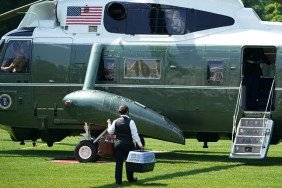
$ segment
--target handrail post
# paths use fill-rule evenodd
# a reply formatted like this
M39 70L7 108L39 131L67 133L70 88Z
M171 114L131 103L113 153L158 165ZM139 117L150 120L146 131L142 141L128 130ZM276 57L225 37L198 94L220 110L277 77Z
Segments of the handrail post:
M275 81L275 77L274 76L272 83L270 91L268 98L267 104L265 110L263 118L263 126L264 134L266 130L266 126L265 119L268 107L271 107L270 108L270 110L269 110L271 114L271 109L272 103L273 97L272 99L273 95L273 90ZM264 138L263 142L262 147L264 147L265 143L266 140ZM269 106L270 100L271 98L271 105ZM269 115L270 117L270 114Z
M268 98L267 103L265 110L264 117L262 118L265 118L268 107L269 107L270 99L272 99L274 85L275 79L275 78L274 76L272 83L270 91ZM271 112L271 109L270 110Z
M236 126L237 118L239 113L239 109L240 105L239 105L241 100L242 90L242 80L240 83L239 91L237 99L237 101L234 114L233 117L233 123L232 138L233 143L234 141L234 134L236 134Z

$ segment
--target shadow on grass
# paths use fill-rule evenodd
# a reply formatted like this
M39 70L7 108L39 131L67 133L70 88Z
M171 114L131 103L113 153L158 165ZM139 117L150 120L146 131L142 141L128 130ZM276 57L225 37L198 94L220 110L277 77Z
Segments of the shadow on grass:
M150 187L155 187L168 186L168 184L160 183L154 183L154 181L162 180L166 179L179 178L190 178L190 176L196 175L204 173L213 172L218 171L225 170L241 166L241 165L236 164L236 165L221 166L217 166L199 169L183 171L176 172L172 173L168 173L161 175L156 176L138 181L135 185L139 185L143 187L149 186ZM125 181L124 180L122 187L131 186L132 184ZM104 188L113 186L113 184L108 184L106 185L96 187L98 188Z
M156 153L157 162L160 163L167 163L171 164L178 163L184 163L205 162L220 162L233 163L231 162L241 163L245 165L264 166L281 166L282 164L282 157L267 157L264 159L230 159L229 157L229 153L221 152L216 152L188 151L176 150L176 151L164 153Z
M11 157L9 158L16 157L46 157L54 159L66 159L71 160L69 159L74 159L74 152L72 151L54 150L38 150L27 149L23 150L4 150L0 151L0 156L3 157Z
M228 161L228 159L229 153L218 152L198 151L191 151L179 150L175 150L175 151L164 153L156 153L156 157L158 160L158 162L167 163L172 163L175 161L178 163L189 163L189 161L219 161L223 162Z
M76 147L73 147L73 150L63 149L54 149L50 147L46 147L48 146L45 144L44 145L36 146L35 147L31 146L23 148L15 149L0 150L0 157L7 157L5 156L12 157L22 157L20 156L29 157L49 157L53 156L55 157L59 155L60 156L64 156L68 159L69 159L74 156L74 148ZM49 149L46 149L47 148Z
M153 182L166 179L179 178L188 178L186 179L193 178L190 176L201 174L231 169L236 167L245 166L282 166L282 157L269 157L263 160L258 160L236 159L229 159L229 153L206 152L192 151L181 151L177 150L177 151L162 153L156 153L157 163L163 163L176 164L187 163L210 162L217 162L230 163L227 165L222 164L216 166L198 169L193 169L191 170L168 173L161 175L155 176L141 180L136 183L136 186L149 187L166 187L171 185L163 183L155 183ZM97 188L102 188L113 187L115 184L108 184L106 185L100 186ZM124 181L122 187L129 187L132 185L126 181Z
M202 162L214 162L237 163L242 163L243 165L266 166L282 166L282 157L268 157L265 159L260 160L250 159L229 159L229 153L222 152L190 151L181 150L177 150L172 152L156 153L157 163L165 163L174 164ZM52 159L69 160L74 160L74 151L62 150L48 150L21 149L17 150L4 150L0 151L0 156L3 157L47 157Z

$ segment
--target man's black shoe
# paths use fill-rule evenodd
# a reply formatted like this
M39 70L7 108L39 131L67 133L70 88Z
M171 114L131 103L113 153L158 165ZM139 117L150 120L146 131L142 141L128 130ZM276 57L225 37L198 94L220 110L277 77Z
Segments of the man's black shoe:
M137 182L139 180L137 178L134 178L128 182L132 183Z

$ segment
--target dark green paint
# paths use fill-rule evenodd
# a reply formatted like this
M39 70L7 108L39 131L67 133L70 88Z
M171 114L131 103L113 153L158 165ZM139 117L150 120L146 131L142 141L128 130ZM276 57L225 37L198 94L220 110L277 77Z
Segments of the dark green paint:
M116 72L114 81L96 81L95 85L96 89L119 95L140 103L169 119L181 129L186 136L193 137L200 133L213 133L225 137L232 132L232 122L241 76L241 56L242 46L156 46L141 45L119 46L104 45L101 59L113 59L116 64ZM91 45L67 44L51 44L33 42L33 47L30 73L24 74L0 74L1 83L0 88L0 93L11 93L14 104L9 110L1 110L1 127L9 131L15 140L37 139L42 138L47 141L52 142L58 141L62 138L56 135L61 134L65 136L83 131L83 123L76 120L64 111L62 99L70 92L82 89L88 61L90 55ZM124 79L124 58L149 59L161 59L161 79ZM207 63L210 59L224 62L223 84L207 82ZM281 122L281 91L277 89L273 119L275 123L274 134L281 138L282 133ZM276 62L276 88L281 88L281 64ZM105 126L108 113L95 118L92 123L99 122L100 126ZM281 49L277 47L277 62L281 61L282 56ZM80 113L84 113L83 109L79 109ZM108 116L114 118L113 114ZM65 131L65 135L60 132Z

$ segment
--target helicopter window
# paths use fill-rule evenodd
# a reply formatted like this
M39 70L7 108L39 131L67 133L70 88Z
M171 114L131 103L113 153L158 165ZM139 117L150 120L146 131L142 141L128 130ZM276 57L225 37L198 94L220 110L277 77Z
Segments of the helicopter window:
M208 61L207 68L207 79L209 83L217 83L222 84L223 82L223 67L224 65L222 61Z
M170 34L185 34L185 30L186 26L185 21L186 23L186 10L184 9L179 8L177 9L165 9L165 20L167 32Z
M114 60L110 59L101 59L98 73L98 80L103 81L114 81L115 79L115 64Z
M0 57L2 57L2 55L4 44L4 40L0 40Z
M140 7L130 6L128 10L127 23L126 31L124 31L128 34L139 34L137 33L144 34L150 34L151 32L151 31L148 19L150 15L150 10L147 6L143 7ZM139 24L136 24L137 23Z
M125 64L124 70L125 68L125 78L142 79L160 79L160 60L158 59L125 59L124 66Z
M112 33L137 34L145 34L168 35L182 35L193 32L209 29L233 25L235 21L231 17L208 12L192 9L173 6L157 4L145 3L132 3L116 2L114 3L110 3L105 7L108 7L104 10L108 12L104 16L104 25L107 31Z
M210 29L233 25L235 21L234 20L233 18L226 16L208 12L197 10L192 9L188 9L187 14L188 19L187 20L186 24L189 31L190 32L195 32Z
M1 67L1 71L4 72L11 73L9 72L18 73L25 73L29 72L28 65L29 65L30 53L30 47L31 43L28 39L27 41L23 40L10 40L8 44L6 50Z
M151 4L151 9L149 14L149 18L150 32L152 34L168 34L168 32L165 25L165 13L161 6L157 4L153 4L152 6Z

